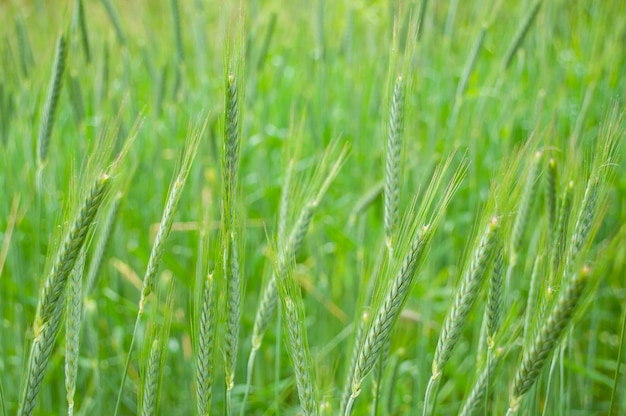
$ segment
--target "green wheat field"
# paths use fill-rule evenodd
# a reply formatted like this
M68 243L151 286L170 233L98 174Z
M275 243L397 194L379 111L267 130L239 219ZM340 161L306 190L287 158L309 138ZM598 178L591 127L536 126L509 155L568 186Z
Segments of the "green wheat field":
M626 159L626 9L622 0L446 0L239 1L173 0L8 0L0 2L0 415L136 415L626 415Z

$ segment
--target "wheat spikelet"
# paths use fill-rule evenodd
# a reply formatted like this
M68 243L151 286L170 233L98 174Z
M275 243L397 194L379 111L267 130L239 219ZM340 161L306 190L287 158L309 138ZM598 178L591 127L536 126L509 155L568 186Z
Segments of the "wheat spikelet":
M88 232L108 187L110 177L104 174L98 178L88 194L82 206L67 235L43 287L39 300L38 309L33 327L35 335L29 358L24 390L20 403L20 416L31 416L35 406L35 402L41 386L45 369L48 363L60 324L62 316L68 277L75 264Z
M45 162L47 158L51 133L55 120L58 102L62 87L63 75L65 67L67 55L67 41L62 33L57 40L52 75L49 86L47 95L42 114L37 140L37 152L38 162L40 169Z
M546 362L556 346L565 328L571 320L591 272L587 267L583 267L570 281L552 310L547 320L543 325L529 348L524 351L522 361L515 375L510 402L509 414L514 414L519 408L520 400L530 389L537 379Z
M394 238L398 220L398 210L400 187L401 158L404 102L404 96L403 79L400 75L395 82L389 117L389 129L386 150L385 176L384 195L384 221L386 242L389 252L393 253Z

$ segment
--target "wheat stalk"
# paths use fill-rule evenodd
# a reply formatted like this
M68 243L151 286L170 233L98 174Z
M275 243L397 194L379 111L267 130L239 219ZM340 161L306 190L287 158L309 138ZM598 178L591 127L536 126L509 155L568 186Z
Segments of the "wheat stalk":
M53 265L42 290L34 323L34 338L29 358L24 390L20 403L19 415L24 416L31 415L35 406L35 402L41 386L45 369L49 360L62 317L68 278L71 271L74 267L80 251L84 244L88 232L108 187L110 179L108 175L104 174L98 178L88 194L65 238L64 242Z

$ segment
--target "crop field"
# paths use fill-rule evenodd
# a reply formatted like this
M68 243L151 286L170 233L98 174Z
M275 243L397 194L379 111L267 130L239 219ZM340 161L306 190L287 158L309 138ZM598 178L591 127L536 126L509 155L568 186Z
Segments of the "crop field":
M234 1L176 0L0 0L0 415L552 415L626 415L626 96L626 4L621 0L446 0Z

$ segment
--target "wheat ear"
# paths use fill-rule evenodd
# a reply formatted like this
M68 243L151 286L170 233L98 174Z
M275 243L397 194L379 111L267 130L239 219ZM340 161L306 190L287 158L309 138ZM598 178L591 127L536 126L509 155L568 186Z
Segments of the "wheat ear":
M91 59L90 45L85 14L83 0L75 0L75 5L74 7L76 15L76 19L80 35L81 44L85 58L86 63L89 64Z
M557 204L558 200L557 193L557 168L555 159L551 158L548 163L548 166L546 178L546 208L548 220L548 225L549 235L551 239L553 238L556 230L557 212Z
M321 185L316 186L316 192L312 198L305 203L287 239L284 243L284 247L280 248L278 255L284 255L291 257L296 255L302 243L311 223L314 213L326 192L337 175L346 157L346 149L344 148L337 159L332 163L328 160L333 152L335 146L331 144L327 150L320 164L320 168L316 172L316 176L321 180ZM273 314L277 301L277 296L276 274L272 273L268 282L262 291L259 304L256 315L252 338L252 346L253 350L258 350L261 345L263 337ZM278 239L280 244L281 238Z
M571 272L577 257L587 242L596 216L596 209L599 196L600 187L599 178L593 177L588 180L580 210L576 222L574 230L566 258L565 269L566 276Z
M225 358L226 386L229 391L233 389L234 385L234 378L236 367L238 344L239 329L241 312L241 299L242 283L240 274L237 241L234 233L231 233L229 248L230 254L227 259L226 269L225 272L228 277L227 284L227 317L225 347Z
M564 191L559 210L554 237L555 245L552 255L552 264L553 270L558 270L564 251L568 234L568 228L572 205L574 186L573 181L570 181Z
M547 320L543 325L529 348L524 352L521 364L518 368L514 379L509 408L507 414L512 415L518 411L521 399L530 389L537 379L546 362L556 346L564 330L571 320L591 272L589 268L583 267L571 280L555 305Z
M352 393L345 410L345 415L349 415L353 404L360 393L362 382L372 369L390 335L393 327L407 299L413 284L416 269L421 262L426 248L432 236L432 229L428 226L424 226L415 234L410 248L403 260L400 268L387 289L380 305L377 309L363 339L351 383L352 387Z
M45 103L44 106L37 139L37 153L39 169L41 169L47 158L51 133L55 120L59 97L62 89L63 74L65 69L67 54L67 43L63 33L58 37L57 41L52 74Z
M184 58L184 50L183 45L181 24L180 13L180 5L178 0L172 0L171 3L172 15L173 21L175 42L178 62L183 64Z
M122 28L121 22L119 18L118 14L110 0L101 0L102 3L112 24L116 34L116 36L120 45L125 46L126 44L126 37Z
M467 87L470 77L473 71L478 57L483 45L487 29L486 25L482 25L477 37L473 45L464 67L460 80L457 87L452 115L450 118L450 126L454 127L455 126L463 99L463 96Z
M158 337L153 340L151 347L148 360L148 364L142 389L142 397L140 414L143 416L151 416L155 414L155 409L156 409L161 356L161 347Z
M360 349L363 343L365 334L371 317L369 307L367 307L353 325L356 326L356 332L350 362L346 376L347 378L345 382L340 403L340 414L344 414L349 401L350 401L352 394L352 383L359 357Z
M502 69L507 69L512 61L515 54L521 45L532 24L536 18L540 9L541 3L542 5L542 0L537 0L532 7L530 13L527 15L518 29L508 50L503 61Z
M423 414L427 415L431 413L430 395L437 384L440 376L455 347L467 320L470 311L479 293L489 263L493 255L497 233L500 223L498 217L493 217L480 238L468 266L464 272L464 276L451 307L445 319L442 331L439 338L432 365L432 374L425 395Z
M477 415L485 403L485 397L490 388L493 383L495 372L501 357L501 353L496 353L489 361L478 377L461 410L458 416L468 416Z
M399 75L395 81L390 111L389 118L389 127L386 151L384 198L384 222L386 243L390 256L393 252L394 240L398 219L398 210L400 187L402 139L404 104L404 93L403 78Z
M214 365L215 335L215 315L214 311L215 293L213 275L209 274L204 283L203 294L201 300L199 325L199 334L197 344L196 371L196 384L197 406L199 416L206 416L210 415Z
M272 273L271 277L262 292L260 301L256 315L252 338L252 347L254 351L260 348L263 338L274 312L278 298L277 293L277 282L275 273ZM294 256L299 249L307 232L312 219L315 207L309 203L302 211L293 227L286 244L285 255Z
M96 283L101 267L104 256L110 241L121 202L122 197L122 193L117 193L113 199L109 208L102 226L101 232L97 240L96 244L88 270L86 278L86 286L85 293L89 294Z
M226 282L226 296L227 300L226 313L225 360L226 412L230 412L230 402L231 392L234 386L234 381L237 358L238 343L241 309L242 281L240 275L239 255L235 230L236 224L235 218L238 177L240 144L239 129L239 105L237 79L230 73L226 79L225 112L222 171L223 179L223 204L222 225L224 242L223 247L223 269Z
M512 236L510 250L510 265L516 266L523 236L526 229L534 201L537 187L537 179L539 172L539 164L542 156L541 152L536 152L532 161L531 161L518 210L512 230Z
M257 349L260 345L260 341L265 330L262 326L267 324L271 318L274 309L271 305L261 308L261 304L258 311L265 311L270 313L264 313L265 317L261 317L258 313L255 321L255 325L253 329L253 346L248 357L246 385L240 411L241 416L245 416L246 405L252 382L252 376ZM278 247L285 247L286 241L284 241L286 233L289 203L291 180L294 168L294 161L290 160L287 167L283 184L281 194L277 232ZM265 303L273 301L266 296L276 291L275 285L273 290L264 290L261 299L265 299ZM272 275L269 284L273 279L275 282L275 276ZM260 320L266 322L264 325ZM267 310L268 306L271 310ZM257 319L259 320L257 327Z
M317 415L319 410L318 396L313 368L313 364L308 345L305 312L299 285L293 275L293 260L286 252L279 256L275 265L275 273L277 277L278 291L284 315L283 328L287 336L286 344L295 373L297 390L303 415Z
M74 398L76 387L76 383L78 368L80 328L82 317L82 282L85 259L85 252L84 248L77 260L69 281L66 306L66 343L65 366L65 378L66 396L68 404L68 416L74 415Z
M531 275L526 307L524 315L523 344L527 346L534 334L533 327L534 329L533 320L536 314L537 300L540 296L539 291L540 286L539 277L539 269L542 259L542 255L537 255L535 259ZM543 318L541 311L539 318Z
M496 237L500 222L497 217L493 217L480 239L468 267L464 273L464 277L458 290L451 308L446 317L438 343L432 367L433 378L439 377L445 365L449 359L464 326L468 315L478 295L488 265L494 250Z
M20 403L19 415L28 416L32 414L41 385L45 369L48 363L60 324L63 312L67 283L69 275L74 266L80 251L84 244L88 232L108 187L110 177L104 174L99 177L87 196L67 235L43 287L34 324L34 338L29 358L24 390Z

